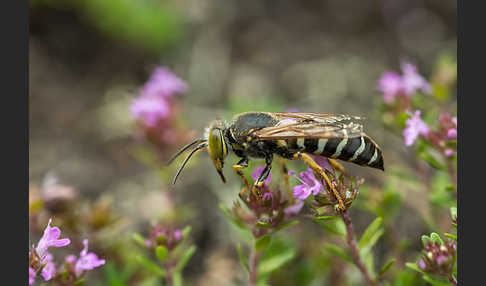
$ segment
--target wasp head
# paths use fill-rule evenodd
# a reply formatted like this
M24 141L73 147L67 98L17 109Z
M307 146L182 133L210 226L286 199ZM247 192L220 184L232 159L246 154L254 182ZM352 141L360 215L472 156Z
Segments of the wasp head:
M207 133L208 153L213 162L213 163L223 182L225 183L226 181L222 171L224 163L224 160L228 153L227 143L225 139L224 132L225 128L223 122L219 120L216 120L211 123L208 128Z

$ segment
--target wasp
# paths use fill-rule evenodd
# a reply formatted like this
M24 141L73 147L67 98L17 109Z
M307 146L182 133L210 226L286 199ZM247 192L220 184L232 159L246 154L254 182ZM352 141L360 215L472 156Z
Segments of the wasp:
M177 171L173 181L173 185L186 164L193 155L202 150L206 149L222 181L226 182L223 172L224 160L231 151L241 159L233 167L234 171L241 177L245 185L244 189L248 189L250 185L240 169L248 167L250 158L265 159L265 167L258 179L254 183L254 187L260 188L271 171L274 155L291 160L303 160L313 171L321 176L337 198L340 208L344 211L344 204L342 199L324 171L314 160L310 155L324 156L339 164L332 159L337 159L368 167L384 170L383 156L381 148L367 135L363 132L362 117L340 114L288 112L281 113L261 112L246 112L236 115L230 123L226 123L221 120L212 121L205 131L204 137L196 140L183 147L169 160L169 164L178 156L192 147L196 146L186 157Z

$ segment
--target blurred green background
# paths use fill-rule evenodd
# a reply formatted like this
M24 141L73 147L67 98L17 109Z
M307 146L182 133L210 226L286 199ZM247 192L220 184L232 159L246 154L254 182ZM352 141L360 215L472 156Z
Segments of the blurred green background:
M163 0L31 0L30 4L29 65L29 82L30 148L29 175L31 183L41 185L47 174L55 174L62 183L75 187L82 197L92 201L108 196L111 208L126 217L125 233L144 228L148 221L162 217L177 205L181 206L180 219L193 227L193 241L199 247L185 272L189 285L242 285L245 277L235 253L236 235L217 207L220 201L230 205L237 196L240 183L229 167L237 158L230 157L226 166L227 185L221 183L207 155L201 155L185 170L174 190L169 184L175 170L160 167L162 163L144 153L128 106L156 65L168 66L189 85L189 92L177 98L180 124L193 132L193 137L201 136L208 122L218 117L230 120L234 114L245 111L284 111L288 109L328 113L344 113L368 117L364 128L384 150L385 166L390 170L399 169L408 174L415 168L411 151L404 146L402 137L384 130L378 110L381 95L376 88L376 82L384 71L399 68L400 60L407 60L416 64L426 79L431 75L440 56L456 57L456 1L398 1L307 0L303 1ZM291 262L298 275L290 275L291 271L276 274L272 285L323 285L305 275L314 267L335 262L326 257L310 258L324 233L311 222L304 222L297 227L300 231L287 232L281 242L299 246L302 252ZM397 188L404 202L395 224L396 233L412 245L404 260L413 261L420 249L419 237L428 230L426 220L428 214L419 185L399 183ZM344 163L354 173L366 178L369 189L383 186L386 174ZM358 208L351 211L358 233L373 219L372 215ZM378 244L378 252L386 253L386 244ZM165 151L170 155L178 146L172 146ZM333 285L330 273L324 281ZM294 282L290 277L302 277Z

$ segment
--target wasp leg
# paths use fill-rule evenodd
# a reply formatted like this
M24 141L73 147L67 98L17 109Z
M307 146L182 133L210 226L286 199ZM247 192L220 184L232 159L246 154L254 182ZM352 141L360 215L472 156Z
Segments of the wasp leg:
M260 196L260 194L259 189L260 189L270 173L272 165L273 157L274 156L269 156L265 158L265 160L266 164L264 169L257 180L255 182L253 186L253 190L256 195Z
M324 179L338 201L339 202L339 206L342 211L346 210L343 200L339 194L322 168L308 155L307 154L298 152L298 153L294 154L293 158L296 159L300 159L304 161L311 169L317 173Z
M338 161L334 159L328 158L328 160L331 166L335 169L344 174L345 172L344 168Z
M240 191L240 197L244 197L242 196L247 192L250 187L250 185L248 179L246 178L241 170L242 169L248 167L248 158L244 157L246 158L243 158L238 162L236 164L232 166L237 175L239 175L242 180L244 184L243 188Z

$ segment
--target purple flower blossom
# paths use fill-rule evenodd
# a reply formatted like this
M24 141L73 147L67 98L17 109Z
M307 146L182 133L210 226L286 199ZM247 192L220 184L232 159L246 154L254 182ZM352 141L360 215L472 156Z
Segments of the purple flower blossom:
M151 127L155 127L159 121L168 118L170 111L170 107L168 102L165 98L153 96L141 96L134 100L131 106L131 112L134 117L142 121L146 126Z
M80 276L83 272L87 270L91 270L95 268L105 264L105 260L103 259L99 259L97 255L95 253L91 252L88 253L88 241L89 240L85 239L83 241L84 247L82 251L80 252L80 256L78 260L77 260L74 268L76 276Z
M431 93L431 88L427 81L417 72L417 68L413 64L406 62L401 62L401 69L403 74L402 79L402 86L405 94L409 96L413 95L417 90L422 90L424 93L429 94Z
M397 95L401 92L402 88L402 79L398 73L394 72L385 72L382 76L378 82L378 88L383 94L383 99L385 103L390 104L394 101L396 95Z
M29 266L29 285L32 285L34 283L36 276L36 272L33 268Z
M411 146L414 142L417 139L418 135L426 136L429 131L429 128L425 122L420 118L420 114L421 114L420 110L416 110L414 114L410 114L411 116L406 122L406 127L403 132L403 135L405 139L405 145L407 146Z
M454 155L456 153L451 149L446 149L444 152L444 153L446 157L450 157Z
M265 167L263 166L258 166L252 170L252 178L256 181L259 177L263 171ZM264 186L268 186L271 180L271 174L269 174L267 178L264 182L263 184Z
M65 258L65 262L71 264L75 264L75 263L77 259L75 255L69 255Z
M164 67L157 67L153 72L148 82L144 86L142 90L142 96L150 96L158 97L169 98L176 94L186 92L188 88L187 84L183 80L179 78L171 72L168 68Z
M173 233L174 239L177 241L181 240L182 236L182 234L181 230L175 230Z
M450 139L456 139L457 137L457 129L453 128L451 129L449 129L447 133L447 137Z
M273 194L271 192L267 192L263 194L262 200L272 200L273 198Z
M45 264L44 268L42 270L41 274L46 281L49 281L56 273L56 267L53 261L53 257L52 254L48 253L47 253L45 257L42 261L42 264Z
M431 92L431 88L428 82L417 72L417 68L413 64L406 62L401 62L401 70L403 75L399 75L398 73L391 71L384 72L378 82L378 88L383 94L383 99L386 104L390 104L394 101L396 96L402 94L409 97L413 96L418 90L422 90L423 93L430 94Z
M47 253L48 247L62 247L70 244L70 238L59 239L61 232L59 228L50 226L52 219L49 219L48 224L45 229L42 237L39 241L37 246L35 250L40 259L43 260Z
M296 186L293 188L294 193L293 196L298 199L303 200L307 198L311 194L316 195L321 190L322 186L321 182L315 178L313 174L312 169L309 168L308 170L300 173L300 179L292 170L288 174L293 176L303 184Z
M417 264L420 269L425 270L426 266L425 262L422 260L420 260Z
M298 214L301 210L304 205L304 201L300 200L297 200L294 204L289 206L284 209L284 212L287 216L294 215Z

